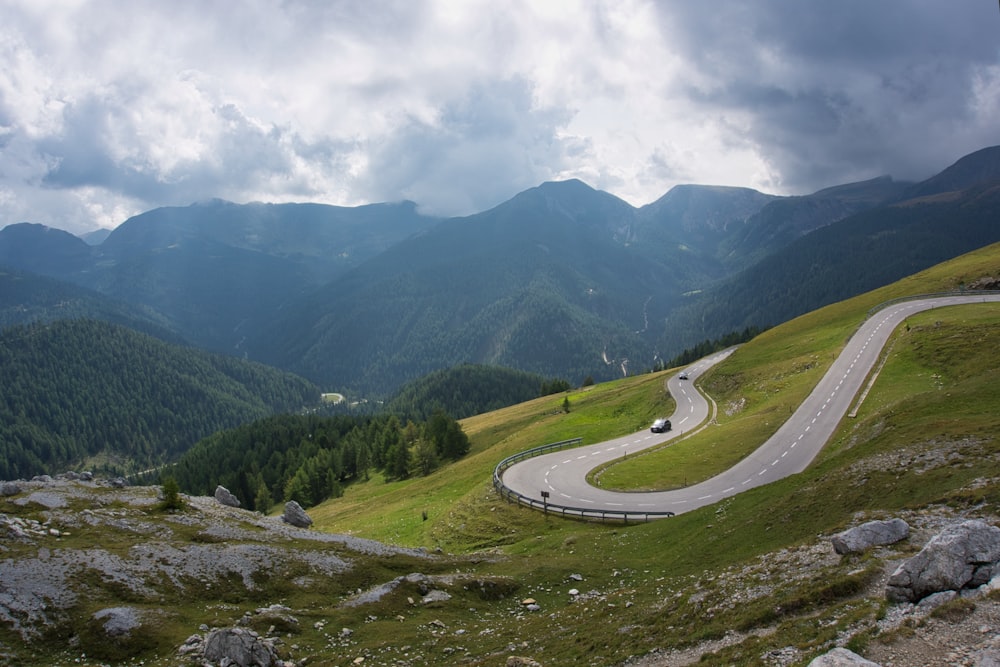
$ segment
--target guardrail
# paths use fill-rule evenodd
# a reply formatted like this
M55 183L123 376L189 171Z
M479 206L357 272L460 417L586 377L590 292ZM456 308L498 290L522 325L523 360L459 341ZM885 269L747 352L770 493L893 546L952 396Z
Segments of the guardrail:
M502 475L505 470L518 462L544 454L578 446L583 442L581 437L540 446L518 453L504 459L495 466L493 477L493 487L505 500L547 513L551 512L567 518L602 521L620 521L626 524L631 520L638 522L644 522L660 518L674 516L674 512L645 512L622 510L605 510L575 507L549 502L547 494L539 499L526 496L505 486L502 480Z

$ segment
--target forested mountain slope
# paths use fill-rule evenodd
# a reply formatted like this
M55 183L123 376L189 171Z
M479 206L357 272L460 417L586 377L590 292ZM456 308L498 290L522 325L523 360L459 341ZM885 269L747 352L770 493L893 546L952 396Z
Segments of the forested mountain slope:
M168 321L188 341L211 350L242 354L242 342L275 319L289 302L409 236L438 222L436 218L420 215L413 203L379 204L349 208L315 204L235 204L217 199L184 207L161 207L126 220L95 247L65 232L42 225L22 223L0 229L0 264L68 281L125 302L151 310Z
M64 320L51 323L9 327L0 333L0 479L17 479L80 465L122 473L169 461L208 434L277 412L294 411L318 401L318 389L301 378L254 363L166 343L121 326L93 320Z
M867 211L806 235L749 269L719 284L674 316L673 324L678 330L687 331L692 341L709 336L711 332L777 324L814 309L887 284L928 267L1000 240L1000 181L988 181L949 196L918 198Z
M625 202L576 181L540 185L483 214L447 221L384 252L298 304L272 330L253 355L319 381L343 382L356 391L382 393L433 370L464 362L508 366L578 382L588 375L598 378L620 377L624 363L653 365L654 353L642 337L648 323L660 318L699 272L696 259L677 250L666 250L655 258L613 238L614 231L632 223L635 210Z
M183 343L179 334L171 328L168 320L149 309L114 300L99 293L67 282L31 273L0 267L0 329L13 325L52 321L62 319L96 319L122 325L157 337L169 342Z

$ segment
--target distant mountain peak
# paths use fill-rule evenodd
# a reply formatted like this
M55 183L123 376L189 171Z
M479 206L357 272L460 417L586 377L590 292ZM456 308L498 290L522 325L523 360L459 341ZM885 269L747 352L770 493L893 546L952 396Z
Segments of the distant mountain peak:
M234 205L233 202L216 197L196 201L190 204L190 207L214 207L230 205Z
M631 205L612 194L595 188L576 178L560 181L548 181L515 195L509 202L521 204L542 201L548 202L549 206L555 206L566 209L566 212L577 211L582 207L588 207L595 206L634 209Z

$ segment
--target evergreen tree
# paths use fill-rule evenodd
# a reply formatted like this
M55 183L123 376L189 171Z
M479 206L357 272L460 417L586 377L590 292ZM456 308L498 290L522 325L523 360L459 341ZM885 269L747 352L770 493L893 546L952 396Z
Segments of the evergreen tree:
M160 505L161 510L173 511L177 511L184 508L184 503L180 495L180 488L177 481L174 477L170 476L163 479L162 490L163 499Z
M422 439L417 442L414 449L413 464L415 473L422 476L427 476L439 466L439 459L434 444L424 439Z
M447 425L444 440L442 444L442 457L452 460L457 460L469 452L470 444L468 438L456 420L450 420Z

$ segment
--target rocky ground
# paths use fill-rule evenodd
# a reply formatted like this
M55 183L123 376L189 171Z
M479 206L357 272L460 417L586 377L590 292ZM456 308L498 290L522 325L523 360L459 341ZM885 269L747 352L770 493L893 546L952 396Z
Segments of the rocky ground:
M958 596L969 604L955 604L951 595L916 603L889 603L884 618L865 626L852 626L847 636L869 631L874 637L861 652L864 659L883 667L1000 667L1000 573L984 586ZM831 547L830 536L823 536L811 545L764 556L756 565L720 575L738 601L742 590L752 592L763 572L773 572L786 581L808 570L830 564L839 557ZM708 656L724 648L742 642L752 634L734 632L721 639L678 650L666 649L630 662L626 667L682 667L699 664L714 664ZM913 548L924 545L948 526L953 526L967 518L942 507L933 511L911 512L900 515L912 529L907 543ZM873 580L861 596L876 601L885 601L887 585L892 574L912 553L902 554L892 545L875 549L872 555L883 562L882 574ZM785 667L802 662L803 656L796 647L787 648L760 656L760 664L772 667ZM767 635L769 628L761 628L751 633L758 636ZM988 523L997 524L997 518L993 517ZM865 518L858 516L858 524Z
M405 556L406 563L432 563L439 557L421 549L396 548L374 541L298 528L278 519L227 506L209 497L183 497L188 511L164 514L152 511L161 501L156 488L128 486L71 474L53 479L46 476L30 481L0 482L0 550L0 624L19 636L23 646L0 644L0 664L16 664L19 649L77 625L65 610L93 606L87 596L98 595L143 603L174 597L198 597L221 583L237 582L249 592L286 573L295 573L294 586L307 590L324 579L341 578L359 563ZM113 605L94 614L93 621L102 625L110 641L153 630L162 620L127 605ZM67 648L79 643L79 636L73 636ZM344 595L344 604L350 604L351 595Z
M963 613L941 618L936 618L909 605L903 605L889 615L879 629L891 635L891 640L871 642L863 653L864 658L882 667L1000 667L1000 600L994 596L981 596L974 601L974 607ZM715 664L703 657L746 639L747 634L733 633L725 638L681 650L664 650L628 663L628 667L683 667L699 664ZM802 660L800 652L792 646L785 650L761 656L761 664L776 667L796 664ZM883 591L876 585L867 594L877 596ZM880 581L883 587L888 576Z
M81 574L98 575L101 590L112 589L118 599L154 600L163 595L235 579L249 591L280 571L295 571L295 585L308 590L319 577L341 577L366 558L405 559L405 568L415 563L444 570L461 559L291 526L281 520L225 506L213 498L184 498L191 511L152 518L150 510L160 502L153 488L125 486L73 476L0 485L0 578L0 626L13 630L25 646L45 637L62 622L61 610L77 607L88 587L80 585ZM911 531L905 544L876 546L865 554L863 563L878 563L879 573L857 597L866 604L884 606L884 613L842 630L840 644L865 633L872 639L857 647L864 657L882 667L926 666L1000 667L1000 603L1000 577L979 588L915 604L886 602L887 582L896 569L943 530L973 517L943 507L900 515ZM831 536L817 536L813 543L762 556L757 561L712 574L706 593L691 595L688 603L718 613L773 595L780 588L836 568L842 561L831 545ZM249 613L243 628L222 630L204 625L185 643L172 647L179 659L203 660L206 651L246 650L275 655L273 644L281 642L281 628L300 624L289 608L276 603ZM458 574L403 574L370 586L340 593L332 603L344 608L373 604L400 587L418 592L414 605L448 599L444 589L463 585ZM664 648L626 663L627 667L671 667L713 663L712 653L755 636L768 636L774 629L763 627L680 650ZM111 641L155 628L161 619L119 602L98 610L91 619ZM795 645L761 654L759 664L780 667L802 664L807 656ZM351 647L350 630L317 626L317 631L328 634L330 647ZM20 646L0 640L0 664L16 664ZM458 631L436 621L426 628L433 637L455 635ZM412 648L404 664L430 664L432 657ZM366 664L400 664L398 651L382 661L370 654ZM615 595L614 591L579 594L581 601ZM478 578L476 586L517 586ZM249 627L278 628L278 633L253 634ZM996 526L998 517L976 517ZM530 652L526 643L508 649ZM545 664L545 655L533 655L538 664ZM858 515L857 525L872 518Z

